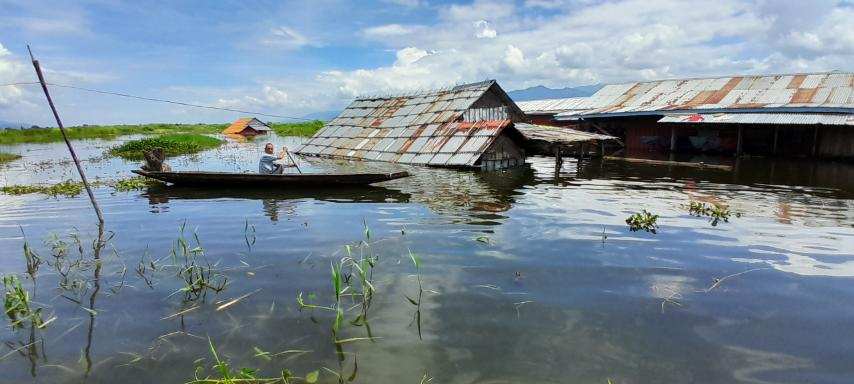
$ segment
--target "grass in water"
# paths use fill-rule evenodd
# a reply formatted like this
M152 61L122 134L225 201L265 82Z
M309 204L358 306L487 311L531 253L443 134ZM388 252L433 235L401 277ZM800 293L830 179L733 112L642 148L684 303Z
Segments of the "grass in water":
M72 127L66 128L69 138L73 140L90 139L113 139L122 135L141 134L165 134L184 133L205 134L220 133L228 124L159 124L121 125L107 125L101 126L97 125ZM62 135L58 128L40 128L36 129L15 130L11 129L0 130L0 144L41 143L62 141Z
M3 283L5 291L4 296L4 312L9 319L12 329L17 329L23 327L25 320L30 322L37 327L42 327L43 322L41 316L42 308L32 309L29 293L23 288L17 276L13 275L3 276Z
M296 123L271 123L270 126L279 136L312 136L323 127L325 123L319 120L313 120L315 121Z
M4 152L0 152L0 164L13 161L17 159L21 158L21 156L17 154L8 153Z
M155 148L162 148L167 156L173 156L196 153L220 146L223 142L222 140L208 136L197 134L170 134L157 137L147 138L129 141L117 147L113 148L108 152L112 155L126 159L137 160L143 159L143 151Z
M229 362L221 359L212 341L208 338L209 350L214 361L212 368L213 374L201 377L205 372L205 367L201 366L197 366L194 374L194 379L187 384L226 384L249 383L262 383L269 384L278 383L287 384L304 382L305 383L314 383L318 380L319 371L313 371L309 373L304 377L300 377L294 376L289 369L282 369L280 377L264 377L260 376L258 370L250 368L242 368L236 371L232 369Z
M657 233L658 226L657 223L658 215L652 214L644 209L640 213L636 213L630 216L625 220L632 232L641 230L655 234Z
M54 197L59 196L74 197L82 193L83 187L82 182L77 182L70 180L69 180L53 185L13 185L0 187L1 192L11 195L19 195L39 193Z

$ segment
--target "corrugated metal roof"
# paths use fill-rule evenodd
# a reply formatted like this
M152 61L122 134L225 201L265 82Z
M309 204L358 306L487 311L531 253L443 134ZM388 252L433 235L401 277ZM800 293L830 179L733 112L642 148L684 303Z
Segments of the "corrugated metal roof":
M659 115L667 111L682 111L704 113L722 112L839 113L854 113L854 72L830 72L824 73L745 76L667 80L607 85L590 97L531 101L518 103L526 113L557 113L558 120L572 120L581 117L590 118L626 115Z
M355 99L338 117L331 121L295 152L304 155L341 157L353 159L374 160L413 164L426 164L440 166L473 166L488 147L502 131L512 123L508 110L512 109L517 115L522 113L508 97L506 107L477 108L483 110L471 110L472 105L482 97L494 85L499 93L503 93L494 81L462 85L452 88L405 95Z
M711 123L746 124L800 125L843 125L854 126L854 114L834 114L812 113L717 113L715 114L671 114L663 117L657 122L666 123L688 123L692 124Z
M535 125L533 124L517 123L513 126L527 139L548 141L546 142L563 143L568 144L568 143L616 139L616 137L600 134L586 132L563 127L555 127Z

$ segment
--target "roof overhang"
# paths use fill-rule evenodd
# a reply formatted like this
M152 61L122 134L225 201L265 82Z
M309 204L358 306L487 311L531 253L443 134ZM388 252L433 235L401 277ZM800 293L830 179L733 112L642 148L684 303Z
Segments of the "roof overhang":
M854 114L799 113L693 113L691 114L668 114L657 121L661 123L694 124L758 124L781 125L825 125L854 126Z

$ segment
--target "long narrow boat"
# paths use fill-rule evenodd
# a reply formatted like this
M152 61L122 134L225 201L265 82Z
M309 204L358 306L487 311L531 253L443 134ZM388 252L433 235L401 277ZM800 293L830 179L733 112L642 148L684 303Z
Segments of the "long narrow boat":
M408 172L382 173L359 173L337 174L327 173L305 174L286 174L278 175L247 173L206 172L152 172L141 170L131 170L135 173L150 178L177 185L216 187L288 187L292 188L303 187L312 187L342 185L364 185L397 179L410 176Z

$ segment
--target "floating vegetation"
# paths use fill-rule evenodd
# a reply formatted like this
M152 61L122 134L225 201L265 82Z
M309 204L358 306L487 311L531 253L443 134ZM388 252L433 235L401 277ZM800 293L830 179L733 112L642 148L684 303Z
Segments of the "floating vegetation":
M143 159L143 151L149 151L155 148L162 148L167 156L173 156L196 153L209 149L219 147L223 142L222 140L212 137L199 134L169 134L161 136L141 139L129 141L117 147L110 149L109 153L114 156L120 157L125 159L138 160Z
M162 182L139 176L130 178L118 180L113 184L113 188L118 192L126 192L147 189L148 187L162 185L164 184Z
M659 216L651 213L643 209L640 213L636 213L628 217L626 222L632 232L641 230L655 234L656 234L658 229L657 220Z
M216 271L213 266L207 259L196 231L193 232L194 244L191 245L185 235L186 221L184 221L179 228L179 237L174 243L170 254L173 262L178 268L177 275L184 283L184 287L178 291L185 293L185 299L189 301L205 297L208 289L218 293L224 289L227 283L226 276Z
M278 377L264 377L260 375L257 369L249 368L241 368L235 371L228 362L221 359L212 341L208 337L209 350L214 360L212 368L213 374L200 377L205 374L206 369L202 366L197 366L194 373L194 379L186 384L229 384L246 383L269 384L279 383L288 384L301 382L310 383L315 383L319 375L319 371L314 371L310 372L304 377L300 377L294 376L289 369L283 369ZM261 356L271 359L269 353L265 353L256 347L256 356L260 356L257 352L262 352Z
M54 197L59 196L74 197L79 195L83 190L83 186L82 182L77 182L70 180L68 180L57 184L49 185L15 185L0 187L1 192L11 195L19 195L39 193Z
M8 153L4 152L0 152L0 164L13 161L18 159L22 157L21 156L17 154Z
M712 226L717 226L718 223L722 221L727 223L732 214L728 207L721 205L691 201L686 207L691 215L699 217L708 217ZM741 213L735 213L736 217L740 217Z
M14 275L8 275L3 277L4 293L4 312L9 319L11 327L14 329L22 328L25 322L30 322L36 327L41 328L44 324L41 316L42 308L32 308L29 292L24 289L19 279Z

